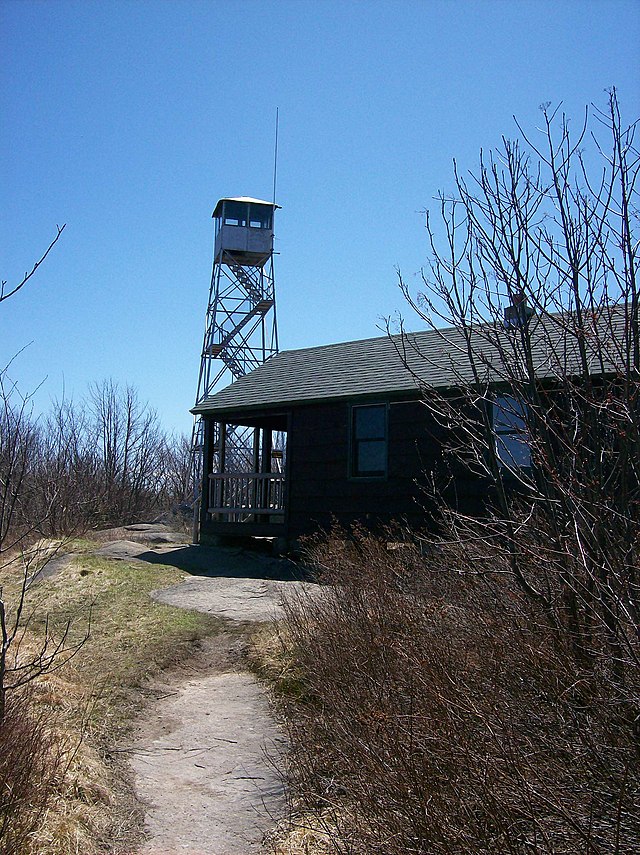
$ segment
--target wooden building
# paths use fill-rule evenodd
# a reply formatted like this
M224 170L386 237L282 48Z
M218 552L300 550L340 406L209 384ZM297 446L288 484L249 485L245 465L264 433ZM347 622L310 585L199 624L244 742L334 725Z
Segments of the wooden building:
M257 369L203 401L192 411L202 416L205 423L202 501L200 511L200 542L232 536L271 536L288 543L315 530L328 527L334 519L346 526L358 520L371 527L393 521L405 521L414 528L424 528L428 520L428 499L424 486L441 457L441 428L435 424L421 401L421 384L443 388L455 386L465 368L454 364L449 355L442 353L442 338L431 331L403 336L383 337L278 353ZM483 485L467 477L456 485L456 501L461 507L476 508ZM237 449L228 452L226 437L232 428L235 435L239 426L249 430L253 452L239 462Z
M250 373L202 401L194 410L205 422L203 479L200 521L200 542L227 536L272 536L287 544L336 520L344 525L359 521L370 527L401 520L416 530L430 525L429 482L442 467L444 428L435 422L424 402L425 389L453 395L477 381L491 392L483 398L490 411L498 456L508 470L532 465L522 405L508 395L510 373L523 357L518 348L520 326L528 324L530 356L537 379L551 394L563 377L615 375L628 356L633 327L627 304L591 313L576 327L568 314L534 316L522 302L505 310L504 325L479 328L473 349L484 376L474 376L467 354L467 343L461 329L435 330L280 352ZM489 483L460 465L442 497L465 513L479 513L485 504ZM244 456L225 437L236 436L243 427L251 438ZM468 405L469 395L460 395L460 406Z

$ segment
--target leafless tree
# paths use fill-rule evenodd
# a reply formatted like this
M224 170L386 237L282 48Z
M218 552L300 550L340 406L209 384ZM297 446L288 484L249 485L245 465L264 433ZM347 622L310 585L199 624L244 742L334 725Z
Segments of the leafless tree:
M28 485L33 479L33 472L38 457L39 435L38 428L32 417L29 397L21 395L15 383L11 381L6 367L0 371L0 573L15 562L20 562L22 569L22 581L10 605L4 595L4 586L0 583L0 723L4 719L7 690L21 687L58 663L65 652L69 655L74 651L67 647L68 628L56 639L46 630L41 648L21 661L18 656L21 638L24 632L23 619L27 592L30 580L41 568L48 556L32 546L43 519L34 517L28 507ZM7 282L3 280L0 289L0 303L14 296L32 277L58 240L65 226L57 227L57 234L43 255L17 285L7 288ZM49 509L41 509L45 518Z
M585 669L604 668L629 725L637 728L640 714L637 673L640 662L640 354L638 270L638 151L633 141L637 123L623 125L616 92L611 90L606 111L594 110L575 135L565 114L544 105L538 142L519 128L521 140L503 139L501 150L481 155L479 170L464 176L455 165L455 194L439 197L440 218L427 220L432 256L417 294L401 279L402 290L417 314L439 335L443 351L458 368L455 394L424 388L424 404L439 423L449 426L445 456L483 481L487 496L487 513L481 518L443 509L449 534L466 545L470 568L509 571Z
M164 484L163 489L166 503L172 508L182 504L192 504L194 496L193 455L190 438L185 433L166 437L164 448L163 462Z
M637 287L638 161L633 125L624 126L613 90L605 113L595 111L574 136L560 110L543 109L540 145L525 134L482 157L478 172L465 176L455 167L455 193L439 197L440 219L428 219L432 258L417 293L401 280L406 298L432 331L428 338L406 334L394 339L408 368L423 385L423 398L443 453L427 477L429 509L439 511L440 531L427 535L396 527L379 538L357 527L321 534L307 541L307 559L329 585L311 595L290 596L285 603L281 658L273 666L281 693L301 700L289 714L288 780L302 828L313 816L328 852L364 855L491 853L572 855L576 852L629 855L637 850L640 828L638 744L640 705L639 551L640 539L640 378ZM425 384L425 360L455 380L445 388Z
M49 414L39 420L37 448L34 455L34 472L25 491L28 496L26 503L32 517L41 521L40 528L43 535L55 537L91 529L95 525L96 506L100 492L99 461L88 427L86 409L70 400L63 399L54 403Z
M191 497L189 446L184 437L167 436L161 428L156 413L142 401L132 387L121 387L109 380L92 385L87 396L77 402L64 399L55 402L49 415L41 419L34 438L35 448L31 474L23 488L24 503L32 517L41 520L40 530L43 535L56 536L140 520L175 507Z
M163 476L162 465L164 438L156 412L147 405L141 402L137 393L130 385L122 389L111 380L91 386L87 407L92 443L98 451L98 468L102 486L102 514L112 524L121 524L139 519L158 507L159 494Z

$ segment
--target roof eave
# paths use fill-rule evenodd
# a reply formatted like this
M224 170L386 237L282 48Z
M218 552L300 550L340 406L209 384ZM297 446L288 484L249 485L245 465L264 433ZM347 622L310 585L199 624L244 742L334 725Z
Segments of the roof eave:
M226 413L234 413L249 414L259 411L268 411L290 409L300 406L337 402L354 401L364 401L390 399L412 399L419 398L423 392L417 385L415 388L407 388L391 390L384 390L354 394L345 394L330 396L319 396L290 400L283 400L253 403L248 405L236 404L221 405L212 407L207 407L205 402L191 409L190 413L194 415L220 415Z
M282 207L276 203L251 197L242 196L240 197L224 197L218 200L213 212L212 217L215 218L221 215L222 205L226 201L249 203L262 205L270 207L275 210Z

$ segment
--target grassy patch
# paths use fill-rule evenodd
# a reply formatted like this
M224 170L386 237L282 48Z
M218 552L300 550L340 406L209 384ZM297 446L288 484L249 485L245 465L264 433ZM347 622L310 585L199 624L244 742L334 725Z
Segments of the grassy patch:
M198 639L216 632L222 626L222 621L207 615L157 603L150 599L151 591L180 582L185 576L181 571L160 565L115 561L90 555L78 556L64 573L43 584L40 618L34 627L43 632L44 606L51 627L60 634L68 621L72 622L71 640L81 640L90 619L90 638L66 668L67 672L84 687L101 687L96 697L98 710L110 717L112 726L126 723L130 716L130 707L136 698L136 691L155 673L180 661Z
M176 665L190 654L200 639L218 633L224 622L214 617L157 603L150 599L151 592L180 582L186 575L173 567L110 560L87 554L80 543L71 546L76 554L70 564L51 578L34 585L28 599L27 628L19 655L25 657L38 648L46 632L58 639L70 621L69 642L78 642L85 636L90 619L90 637L72 658L58 670L39 679L34 690L37 710L45 713L65 758L53 800L25 855L64 855L131 851L139 822L139 809L132 798L124 756L113 749L126 737L129 724L145 703L145 685L157 672Z
M250 668L259 678L268 682L276 698L284 702L289 700L302 702L310 699L307 682L296 658L289 635L281 623L262 623L251 635L247 650L247 661Z

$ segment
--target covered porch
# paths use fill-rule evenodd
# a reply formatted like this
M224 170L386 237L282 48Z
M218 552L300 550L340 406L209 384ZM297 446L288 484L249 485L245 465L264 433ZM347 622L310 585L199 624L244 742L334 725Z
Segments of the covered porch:
M206 418L204 443L202 497L200 516L201 541L222 537L248 537L255 536L281 538L286 536L287 495L288 489L286 473L288 420L286 414L245 417L230 415Z

